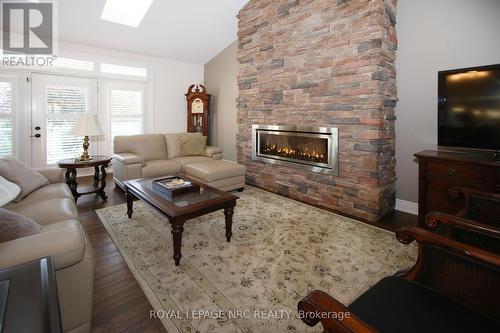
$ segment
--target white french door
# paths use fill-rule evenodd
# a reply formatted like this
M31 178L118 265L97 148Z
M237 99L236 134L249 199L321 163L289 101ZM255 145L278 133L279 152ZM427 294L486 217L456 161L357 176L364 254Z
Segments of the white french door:
M41 74L32 74L32 167L41 167L55 164L58 160L80 156L82 149L82 138L70 135L69 133L79 115L86 114L98 115L97 88L97 80L93 79ZM97 145L93 143L91 137L90 148L90 153L96 154Z

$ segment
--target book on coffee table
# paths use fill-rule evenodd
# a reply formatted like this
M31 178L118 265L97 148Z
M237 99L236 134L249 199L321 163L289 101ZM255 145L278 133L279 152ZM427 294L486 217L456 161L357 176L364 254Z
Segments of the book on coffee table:
M152 184L152 189L157 192L161 194L166 195L170 197L174 197L188 192L199 191L200 187L197 183L193 183L188 180L178 176L173 176L154 180Z

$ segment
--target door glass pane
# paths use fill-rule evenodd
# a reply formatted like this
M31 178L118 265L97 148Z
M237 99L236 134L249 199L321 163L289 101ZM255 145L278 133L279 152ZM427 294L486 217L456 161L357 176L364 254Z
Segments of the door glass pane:
M46 91L47 115L75 115L87 113L87 88L81 87L53 86L47 86Z
M61 159L77 157L83 152L83 138L74 136L68 134L73 127L76 121L76 118L68 118L64 119L52 118L47 118L47 164L49 165L54 164Z
M142 133L142 91L122 90L118 90L112 89L110 93L111 107L111 130L112 138L118 135L133 135Z
M10 82L0 82L0 156L13 155L13 137L12 104L12 86Z
M54 164L61 159L77 157L82 151L83 138L74 136L69 134L77 119L80 114L93 113L97 110L87 110L87 88L81 87L57 86L46 86L46 93L47 127L47 165Z

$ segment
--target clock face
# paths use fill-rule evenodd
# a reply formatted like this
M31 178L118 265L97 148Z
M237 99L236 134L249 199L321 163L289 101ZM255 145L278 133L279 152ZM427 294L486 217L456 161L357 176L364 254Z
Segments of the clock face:
M193 99L191 110L192 113L203 113L203 107L204 105L202 100L198 98L197 97L194 101Z

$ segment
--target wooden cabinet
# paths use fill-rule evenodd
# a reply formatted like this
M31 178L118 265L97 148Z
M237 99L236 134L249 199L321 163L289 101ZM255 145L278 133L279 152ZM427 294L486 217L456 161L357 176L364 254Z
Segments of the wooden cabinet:
M415 154L419 164L419 225L424 227L425 217L427 213L433 211L456 214L462 208L464 203L462 197L455 198L449 195L449 189L456 187L467 187L484 191L500 193L500 161L494 161L492 157L467 153L461 153L426 150Z

